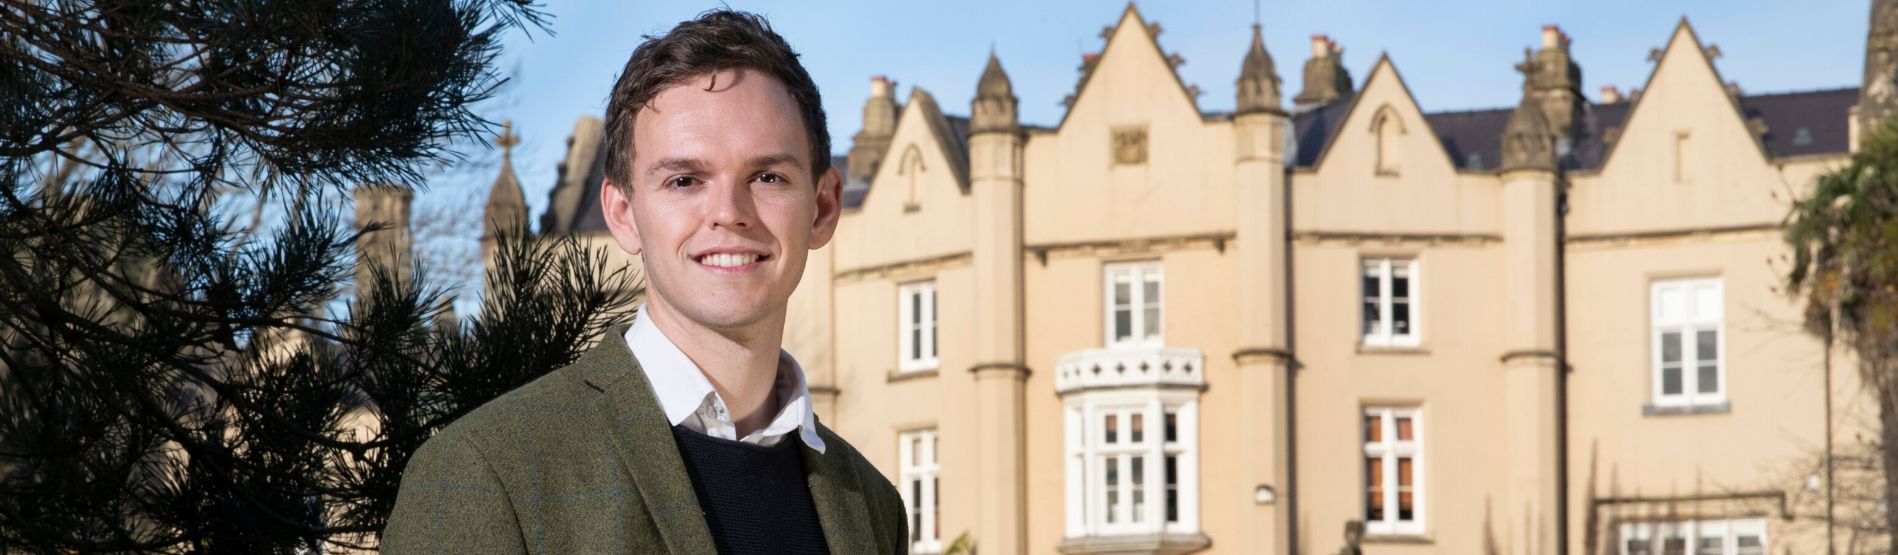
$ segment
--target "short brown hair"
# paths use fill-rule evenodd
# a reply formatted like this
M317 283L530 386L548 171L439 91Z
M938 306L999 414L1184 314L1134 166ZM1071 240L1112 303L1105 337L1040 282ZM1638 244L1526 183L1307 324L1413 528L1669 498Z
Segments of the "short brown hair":
M606 109L605 136L607 152L605 159L606 176L625 187L631 181L635 116L662 91L697 76L728 69L746 68L767 73L783 83L799 109L811 149L813 177L830 170L830 139L818 89L792 49L762 16L742 11L715 9L679 24L662 36L650 36L634 51L612 89Z

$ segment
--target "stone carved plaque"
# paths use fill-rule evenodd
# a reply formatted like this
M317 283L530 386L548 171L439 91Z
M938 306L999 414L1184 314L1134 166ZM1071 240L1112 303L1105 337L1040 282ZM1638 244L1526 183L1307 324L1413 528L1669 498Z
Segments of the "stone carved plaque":
M1114 165L1129 165L1144 164L1147 159L1148 149L1147 130L1145 126L1127 126L1114 129L1112 133L1112 157Z

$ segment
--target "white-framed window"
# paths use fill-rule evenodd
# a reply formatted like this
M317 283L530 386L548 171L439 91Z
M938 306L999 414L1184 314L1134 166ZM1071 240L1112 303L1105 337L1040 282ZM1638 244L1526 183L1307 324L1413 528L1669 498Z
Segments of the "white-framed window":
M1361 297L1362 343L1367 346L1392 347L1411 347L1419 345L1418 304L1419 263L1415 258L1364 258L1361 267Z
M1721 403L1726 400L1723 353L1725 336L1722 323L1723 303L1722 282L1717 278L1656 280L1651 287L1651 353L1653 402L1656 406L1689 406Z
M1414 407L1366 407L1363 413L1364 514L1366 533L1386 535L1422 535L1424 531L1423 442L1420 410Z
M1624 523L1619 528L1619 555L1765 555L1768 551L1765 520L1757 518L1667 522L1642 522Z
M899 289L899 371L908 371L934 369L939 366L937 342L937 298L935 281L923 281L901 285Z
M900 433L898 442L899 448L901 493L909 520L910 553L933 553L942 550L940 523L940 469L938 455L938 432L934 429Z
M1156 347L1163 344L1163 271L1160 261L1107 264L1104 272L1105 330L1105 342L1108 347Z
M1198 533L1197 390L1108 390L1071 395L1066 408L1067 494L1067 535L1071 537L1172 533L1185 534Z

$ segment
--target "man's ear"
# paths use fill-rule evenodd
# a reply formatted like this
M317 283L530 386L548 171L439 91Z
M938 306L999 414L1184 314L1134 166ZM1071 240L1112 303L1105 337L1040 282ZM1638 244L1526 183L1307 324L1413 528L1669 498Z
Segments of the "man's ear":
M814 250L827 244L833 236L839 221L842 207L841 202L841 175L833 166L818 178L816 201L816 212L811 235L810 249Z
M614 240L623 251L636 256L641 254L642 246L632 209L630 196L610 178L602 180L600 195L604 219Z

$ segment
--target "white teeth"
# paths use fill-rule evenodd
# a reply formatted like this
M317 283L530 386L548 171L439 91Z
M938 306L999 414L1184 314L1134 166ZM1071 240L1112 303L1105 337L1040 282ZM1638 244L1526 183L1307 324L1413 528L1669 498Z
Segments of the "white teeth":
M754 254L717 253L706 255L701 258L701 263L709 266L724 267L735 267L749 264L757 260L758 256Z

